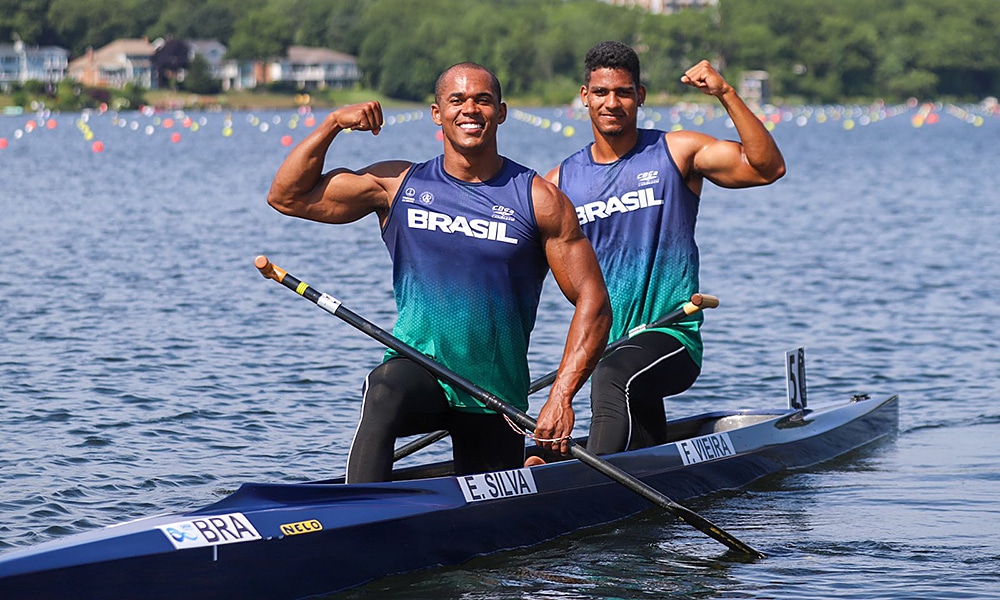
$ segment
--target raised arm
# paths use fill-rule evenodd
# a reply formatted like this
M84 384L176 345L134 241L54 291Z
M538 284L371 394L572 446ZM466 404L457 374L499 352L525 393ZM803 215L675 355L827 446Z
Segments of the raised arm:
M276 173L267 198L269 204L283 214L328 223L349 223L374 212L384 219L397 188L411 163L403 161L387 161L374 164L355 172L345 168L337 168L323 174L326 153L336 136L345 129L371 132L377 136L383 124L383 115L379 102L368 102L341 108L329 114L316 129L291 151Z
M735 90L708 61L703 60L686 72L681 81L719 99L732 120L740 138L740 142L720 140L707 135L694 132L678 132L667 135L671 152L681 168L689 167L690 171L684 174L701 176L722 187L737 188L771 184L785 174L785 162L776 142L761 122L743 101Z
M580 229L574 208L566 196L553 185L540 177L536 177L532 189L536 217L543 239L544 248L549 265L562 292L575 307L558 372L546 402L539 413L535 435L538 440L560 439L571 435L575 419L571 404L574 397L595 368L608 341L612 315L606 286L592 246ZM569 452L568 442L540 442L540 446L563 453Z

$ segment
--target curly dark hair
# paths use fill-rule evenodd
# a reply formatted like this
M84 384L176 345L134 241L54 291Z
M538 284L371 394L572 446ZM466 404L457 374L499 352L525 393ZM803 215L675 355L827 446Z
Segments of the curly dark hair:
M635 51L626 44L615 41L605 41L597 44L590 49L585 56L584 82L589 85L591 72L601 68L618 69L630 72L635 87L640 86L640 66L639 59Z

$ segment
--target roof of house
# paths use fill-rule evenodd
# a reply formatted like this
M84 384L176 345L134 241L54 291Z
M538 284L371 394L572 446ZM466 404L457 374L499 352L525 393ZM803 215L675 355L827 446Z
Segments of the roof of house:
M206 54L213 50L222 52L223 53L227 51L227 47L219 41L212 39L200 39L198 40L187 40L187 42L192 51L196 53Z
M24 44L20 50L30 54L37 53L50 53L67 54L70 52L66 49L61 47L50 45L41 46ZM17 45L13 44L0 43L0 53L7 54L15 53L19 52Z
M97 64L123 64L122 56L138 56L153 57L155 49L152 43L145 39L118 39L93 52L92 56L85 55L77 58L69 63L70 68L91 61Z
M357 58L348 54L324 48L316 47L290 46L287 51L287 62L295 63L318 64L343 63L357 63Z

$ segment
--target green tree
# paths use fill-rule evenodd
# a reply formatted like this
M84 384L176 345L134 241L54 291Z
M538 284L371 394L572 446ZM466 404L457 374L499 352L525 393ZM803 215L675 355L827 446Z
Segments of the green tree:
M184 40L170 38L166 40L158 40L154 45L156 49L151 60L152 65L156 71L160 87L168 86L172 89L176 89L178 76L180 72L188 67L189 63L190 46Z
M230 58L264 60L284 55L290 43L326 47L357 55L367 84L388 95L411 99L426 99L440 70L463 59L480 62L496 71L507 93L570 99L579 87L584 52L596 42L613 39L632 45L641 55L645 83L651 91L687 90L676 82L682 70L704 57L714 61L731 80L743 69L767 69L775 95L792 95L814 101L835 101L864 96L976 98L1000 92L1000 0L966 0L956 3L932 0L720 0L716 8L683 11L672 15L652 14L595 0L422 0L418 3L393 0L33 0L0 0L0 43L10 43L16 33L26 44L52 44L68 48L74 57L122 38L216 39L230 48Z
M576 82L574 93L578 90L583 78L583 62L586 51L596 43L608 40L616 40L635 46L639 22L645 17L642 12L635 9L625 9L594 0L584 0L573 2L549 2L539 13L544 26L537 40L539 59L538 69L543 73L562 74Z
M219 81L212 78L210 65L202 55L196 54L191 61L182 84L182 88L187 91L198 94L217 94L221 89L221 85Z
M99 48L119 38L137 38L142 36L150 24L156 21L158 14L152 4L143 0L102 0L98 2L87 0L52 0L47 14L54 30L67 44L73 55L80 56L88 47Z
M147 34L150 39L170 37L189 40L217 40L226 45L234 32L235 14L230 6L219 0L170 0L165 5L156 22L148 28Z
M253 9L239 16L234 24L234 32L229 42L228 57L247 60L277 58L285 55L294 38L295 25L291 18L276 4Z
M49 5L49 0L0 0L0 43L6 44L18 39L29 45L38 45L51 44L58 41L46 17Z
M688 90L679 80L685 71L703 59L707 59L720 66L721 56L716 40L718 35L715 23L717 15L714 11L685 11L675 16L665 17L650 17L643 20L639 27L638 48L643 67L643 82L650 93L663 92L682 93Z

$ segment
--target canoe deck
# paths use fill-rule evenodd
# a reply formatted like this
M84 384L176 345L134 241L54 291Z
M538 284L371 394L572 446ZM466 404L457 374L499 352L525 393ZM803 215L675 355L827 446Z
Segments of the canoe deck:
M303 484L245 484L221 501L189 513L159 516L92 531L0 555L0 597L174 598L179 591L190 598L300 598L354 587L383 576L439 566L460 564L476 556L536 545L574 531L622 519L651 508L647 501L576 460L555 460L544 465L505 472L454 477L450 462L396 470L394 482L345 486L340 478ZM896 434L899 402L895 396L881 400L858 398L823 409L716 412L670 421L671 443L604 457L678 502L724 490L735 490L769 474L808 467Z

